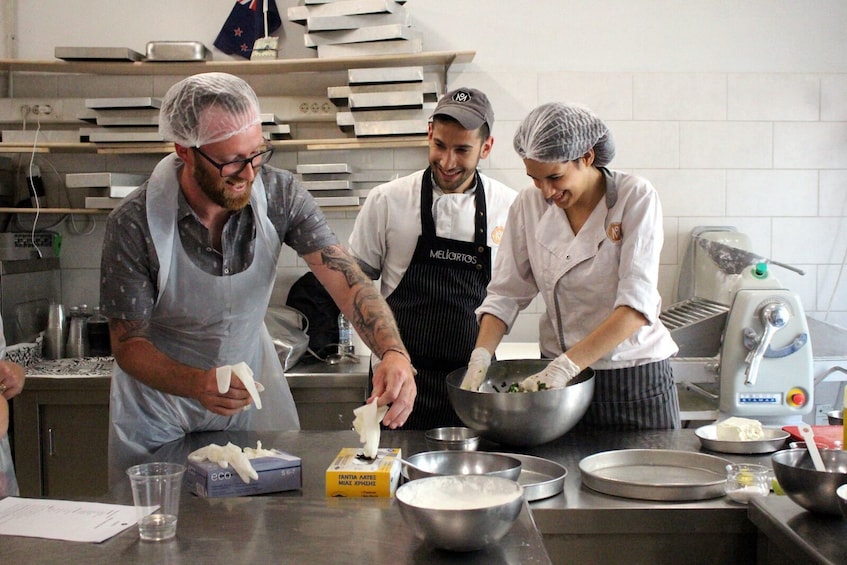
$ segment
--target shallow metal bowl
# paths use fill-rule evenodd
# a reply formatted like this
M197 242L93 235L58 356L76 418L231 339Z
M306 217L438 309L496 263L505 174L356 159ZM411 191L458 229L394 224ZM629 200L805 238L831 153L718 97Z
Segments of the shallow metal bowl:
M443 427L429 430L425 433L425 439L428 449L435 451L447 450L464 451L476 451L480 440L479 434L470 428L462 427Z
M471 551L481 549L498 541L506 535L519 515L523 504L523 488L514 481L499 477L468 475L456 476L431 477L405 483L396 490L395 498L404 520L413 530L418 538L437 548L455 551Z
M842 516L836 491L837 488L847 483L847 451L830 449L819 450L827 472L816 471L807 449L789 449L775 453L771 456L774 473L777 481L784 492L797 504L814 513Z
M843 410L834 410L827 412L828 425L843 425Z
M520 460L503 454L471 451L432 451L416 454L405 459L414 466L403 466L404 473L411 480L434 476L451 475L480 475L495 476L512 480L517 480L520 476L522 464Z
M722 440L717 438L717 426L712 424L697 428L694 433L699 439L703 447L709 450L723 453L742 454L770 453L781 449L791 434L781 429L771 428L763 428L764 438L757 440Z
M533 392L483 392L463 390L460 386L467 368L463 368L452 372L446 377L449 399L454 410L465 425L479 432L482 437L501 444L520 447L544 444L562 436L577 424L588 408L594 393L594 380L592 371L584 372L569 383L567 387ZM507 360L492 363L483 386L505 391L510 385L544 369L550 361L543 360Z

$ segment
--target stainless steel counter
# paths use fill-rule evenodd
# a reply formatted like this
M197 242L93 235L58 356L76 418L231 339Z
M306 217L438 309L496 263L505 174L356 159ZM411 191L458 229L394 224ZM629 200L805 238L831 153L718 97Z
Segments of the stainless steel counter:
M550 444L520 451L558 461L569 470L561 494L529 504L531 515L522 516L516 534L490 553L458 556L432 551L411 538L395 506L387 499L326 499L324 491L324 471L340 448L358 446L358 436L351 431L219 434L196 434L185 440L162 448L153 457L181 462L189 451L207 444L232 441L238 445L255 445L255 440L300 456L303 460L304 490L275 496L208 500L189 495L182 502L178 539L171 544L141 544L133 532L124 533L98 546L19 538L3 539L0 555L21 558L39 554L45 562L113 562L138 563L146 561L207 563L273 559L285 563L329 563L364 559L374 563L450 563L465 557L470 563L545 563L537 535L530 527L533 520L543 538L544 547L553 563L756 563L757 530L747 517L747 507L722 498L690 502L663 502L636 500L605 495L582 486L578 463L585 456L602 451L627 448L702 450L693 430L615 433L609 432L571 433ZM381 446L402 448L406 455L426 450L421 432L383 432ZM770 464L770 455L745 456L721 455L730 460ZM129 504L128 484L112 491L110 500ZM480 449L503 451L502 446L483 441Z
M839 564L847 563L847 520L835 516L815 515L807 511L786 497L767 497L753 502L749 510L749 517L761 533L759 548L759 554L763 563L791 563L796 565L808 563Z
M436 551L417 540L406 526L392 498L326 498L324 477L326 469L341 448L359 446L358 435L351 431L301 432L279 433L217 433L195 434L160 449L150 459L184 462L188 453L210 443L224 444L229 441L241 446L254 445L259 438L265 447L276 447L302 457L303 490L253 497L208 499L182 493L177 537L169 542L153 543L139 541L136 528L131 528L99 545L14 537L0 539L0 560L4 563L109 563L225 564L244 563L324 564L333 563L406 564L547 564L551 563L528 508L524 508L515 525L500 543L482 551L465 554ZM400 447L407 453L421 451L425 445L421 432L386 432L382 445ZM128 482L124 480L100 501L132 505Z

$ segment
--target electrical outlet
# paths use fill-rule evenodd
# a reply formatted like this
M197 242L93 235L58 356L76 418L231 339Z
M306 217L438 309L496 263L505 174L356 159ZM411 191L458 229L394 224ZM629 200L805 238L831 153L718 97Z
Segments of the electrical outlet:
M815 425L828 425L828 420L827 413L833 410L832 404L819 404L815 406Z
M37 98L8 98L0 100L0 121L7 122L53 122L64 121L64 104L62 99Z

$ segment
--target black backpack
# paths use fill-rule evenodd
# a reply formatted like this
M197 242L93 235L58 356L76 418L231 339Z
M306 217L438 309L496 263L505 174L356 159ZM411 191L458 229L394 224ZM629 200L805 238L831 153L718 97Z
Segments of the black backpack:
M308 322L309 352L320 359L337 352L337 347L339 334L338 319L340 311L331 297L312 272L308 272L294 282L289 291L286 304L304 314Z

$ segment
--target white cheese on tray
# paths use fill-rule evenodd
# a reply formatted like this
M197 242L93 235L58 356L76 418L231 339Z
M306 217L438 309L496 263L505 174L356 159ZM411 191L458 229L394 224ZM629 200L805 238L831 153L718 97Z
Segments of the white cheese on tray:
M717 423L716 428L717 439L724 441L752 441L764 439L764 431L761 422L751 419L736 417L731 417Z

